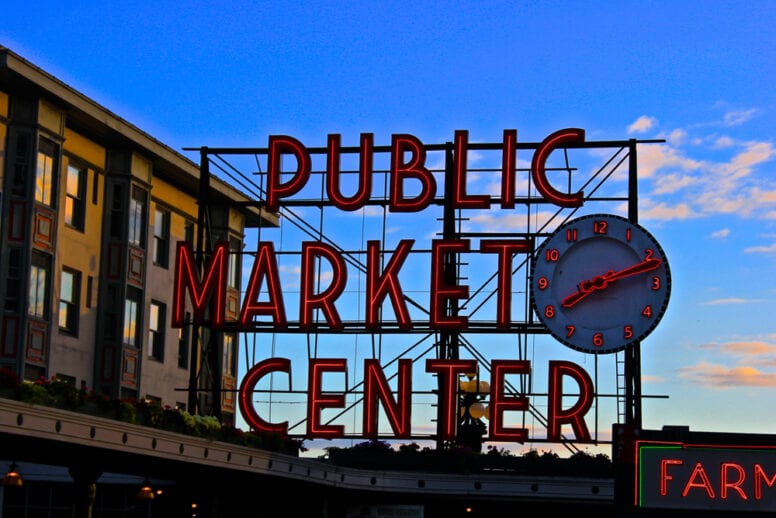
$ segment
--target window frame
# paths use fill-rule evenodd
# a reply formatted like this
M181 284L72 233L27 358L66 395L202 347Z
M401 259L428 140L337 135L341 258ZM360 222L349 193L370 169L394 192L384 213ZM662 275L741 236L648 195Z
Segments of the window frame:
M80 307L81 277L81 272L63 265L60 280L59 303L58 325L60 332L66 333L74 336L78 336L79 313ZM69 299L65 298L64 290L66 285L64 281L67 276L71 276ZM63 315L65 319L63 326Z
M166 304L155 300L152 300L149 306L148 329L148 358L158 361L164 362L165 343L165 334Z
M184 324L178 331L178 356L177 363L179 368L188 369L189 357L190 326L189 322L191 321L191 313L186 312L185 317Z
M66 168L65 177L65 192L64 221L66 226L83 232L85 227L86 189L88 174L88 168L75 162L70 162ZM76 193L71 192L71 173L75 172L78 176L75 182Z
M49 285L51 281L51 258L48 256L39 252L33 251L30 262L30 267L27 314L30 316L41 319L47 319L50 310L49 289Z
M128 219L128 223L127 242L131 245L140 248L145 249L146 232L146 211L148 203L147 192L137 186L133 186L131 190Z
M230 376L235 376L236 368L236 345L237 339L235 335L231 333L224 333L223 336L222 349L223 347L222 355L222 374Z
M241 282L241 258L242 260L241 248L242 244L239 240L232 238L229 241L229 250L227 276L228 287L239 291Z
M48 139L41 137L39 141L36 159L36 166L34 182L34 200L38 203L53 208L56 198L56 186L58 162L58 145L54 142Z
M139 337L139 329L141 329L140 310L142 303L142 294L139 290L128 286L124 304L124 312L122 334L122 344L126 346L137 348L140 342Z
M154 219L153 240L154 244L153 255L153 263L157 266L165 268L169 268L170 228L170 224L171 216L170 211L157 205L154 211Z

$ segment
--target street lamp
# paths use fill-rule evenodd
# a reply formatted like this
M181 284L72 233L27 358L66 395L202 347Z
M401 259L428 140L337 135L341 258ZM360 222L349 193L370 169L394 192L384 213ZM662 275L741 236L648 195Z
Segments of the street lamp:
M19 487L23 486L23 480L21 476L18 471L18 467L16 463L12 462L7 473L2 481L2 485L8 487Z
M481 452L487 428L482 419L489 419L489 408L484 402L490 390L489 383L479 380L478 371L465 373L464 378L459 381L459 401L460 415L458 431L456 442L460 445L468 447L474 451Z
M153 500L155 495L153 490L147 477L144 481L142 486L135 497L140 500L144 500L148 501Z

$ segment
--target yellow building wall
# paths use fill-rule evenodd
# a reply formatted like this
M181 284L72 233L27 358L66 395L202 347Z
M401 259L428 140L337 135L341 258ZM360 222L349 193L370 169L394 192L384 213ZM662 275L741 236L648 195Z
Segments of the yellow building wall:
M9 97L7 93L0 91L0 116L7 118L9 115Z
M233 209L230 209L229 214L229 227L232 232L237 232L244 228L245 220L245 216L241 213ZM240 234L241 238L243 236Z
M172 212L170 224L170 234L174 249L175 242L183 239L185 235L184 228L186 219L196 224L198 212L198 205L195 198L185 194L168 183L154 176L151 194L153 200L155 200L162 206Z
M151 182L152 169L152 165L150 161L140 155L133 153L132 157L131 172L132 176L141 180L147 184Z
M99 286L104 197L104 171L107 153L105 148L67 128L63 148L63 157L60 169L58 205L60 209L58 221L57 252L55 256L53 296L54 302L59 300L61 274L63 266L81 273L78 336L73 336L58 330L58 304L52 304L52 330L51 365L57 368L51 375L61 374L76 377L76 383L92 378L97 320L100 316L97 307ZM83 202L85 207L83 232L65 225L62 211L65 203L67 169L72 160L87 167L87 176ZM94 190L97 182L97 199L93 198Z
M106 150L105 148L73 131L68 128L65 131L65 143L64 147L65 151L73 154L102 170L106 169Z
M62 135L64 132L64 124L65 118L64 113L58 110L52 105L44 101L40 101L39 105L38 120L39 124L42 126L58 135Z
M139 397L160 398L163 404L173 407L187 404L188 394L183 389L188 388L189 376L189 362L183 367L178 366L179 340L180 329L170 327L173 305L173 291L175 268L175 254L177 242L185 237L185 221L196 224L198 206L194 197L185 194L172 185L155 176L151 180L151 204L149 208L149 239L146 287L146 322L148 322L150 302L155 301L166 304L164 348L164 363L148 358L148 342L144 346L142 368L142 379ZM167 268L153 263L155 243L153 237L155 213L156 208L168 211L170 216L168 259Z

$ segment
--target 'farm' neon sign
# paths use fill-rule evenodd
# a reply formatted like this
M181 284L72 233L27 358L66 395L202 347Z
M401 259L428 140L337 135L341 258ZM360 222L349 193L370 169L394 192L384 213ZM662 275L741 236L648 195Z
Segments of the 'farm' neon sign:
M734 511L776 511L776 448L738 445L700 445L669 442L645 442L636 442L637 455L636 478L636 506L648 508L700 509Z

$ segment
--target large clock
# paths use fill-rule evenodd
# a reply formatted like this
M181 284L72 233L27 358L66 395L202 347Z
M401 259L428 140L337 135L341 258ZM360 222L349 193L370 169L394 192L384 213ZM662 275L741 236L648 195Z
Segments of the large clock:
M548 237L535 253L532 261L531 298L533 309L552 335L560 342L574 349L590 353L612 353L622 350L646 337L659 323L665 312L670 298L671 280L669 265L662 247L647 230L623 217L609 214L595 214L580 217L562 225Z

